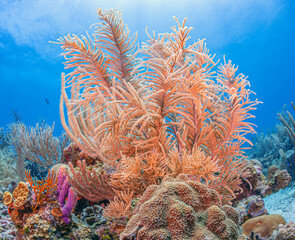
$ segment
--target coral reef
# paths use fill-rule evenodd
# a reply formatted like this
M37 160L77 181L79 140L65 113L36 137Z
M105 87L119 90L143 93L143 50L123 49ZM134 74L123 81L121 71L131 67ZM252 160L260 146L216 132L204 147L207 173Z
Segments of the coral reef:
M59 171L58 174L58 202L60 206L62 213L62 218L65 223L69 223L70 221L69 216L75 207L77 203L78 198L77 194L73 188L71 186L68 180L67 173L67 169L63 166L61 166Z
M27 179L27 181L31 187L33 191L33 212L35 212L37 208L48 203L53 201L53 196L57 188L57 180L55 175L51 172L50 171L47 177L48 178L41 180L43 181L33 181L33 180L29 172L25 172Z
M77 202L77 195L73 188L70 187L67 180L66 169L62 164L58 173L58 179L54 171L48 173L47 178L40 181L34 181L29 173L25 172L27 179L27 183L20 182L14 190L12 194L6 191L3 196L3 203L8 206L8 212L12 220L18 231L18 236L22 239L58 239L59 234L66 229L67 234L74 232L66 225L70 223L70 216ZM92 231L86 226L89 232L93 235ZM80 226L72 228L76 230ZM78 230L83 232L82 229ZM78 232L74 233L79 235Z
M11 219L8 213L7 208L4 204L0 202L0 239L7 240L15 240L17 234L17 230L16 228L11 221Z
M247 168L249 174L247 179L243 179L242 183L240 186L243 190L237 197L237 201L248 197L252 195L258 195L262 197L265 197L269 195L287 187L290 183L292 179L289 173L285 170L280 170L275 166L271 166L269 169L268 175L266 178L262 172L262 166L260 162L254 159L251 159Z
M55 217L52 213L52 209L57 206L51 203L40 208L36 214L31 214L25 221L23 228L23 236L22 234L23 239L27 240L48 239L52 240L67 239L82 239L89 240L94 238L94 234L88 226L84 222L80 221L75 218L71 221L71 224L67 224L62 221L60 217Z
M268 185L271 186L271 191L274 192L278 191L278 190L286 188L290 183L292 179L292 178L288 172L286 171L288 170L279 170L279 168L275 166L271 166L268 170L268 174L267 178L268 182Z
M179 175L176 179L169 177L165 178L160 185L152 185L148 187L139 201L136 209L133 214L120 238L121 240L134 239L140 240L143 239L176 239L204 239L206 235L211 239L237 239L239 235L239 219L238 214L235 209L229 206L221 206L221 201L217 192L208 188L204 185L190 179L189 175Z
M272 235L269 239L270 240L294 240L295 238L295 223L293 223L292 221L286 224L287 225L280 224L276 230L274 231Z
M188 45L189 35L192 29L185 26L186 19L181 23L177 19L171 33L153 36L136 51L135 38L130 36L128 28L123 22L121 12L116 10L103 10L99 8L98 15L101 21L96 26L95 41L83 36L69 35L59 38L58 43L64 51L66 69L70 69L68 75L62 74L62 92L60 104L60 113L63 127L69 136L82 152L102 163L102 172L97 175L96 170L88 170L82 161L78 169L74 169L76 160L70 164L72 176L69 176L69 181L78 194L91 201L97 201L114 198L114 192L130 191L139 197L149 185L159 184L167 176L175 177L180 174L193 174L198 182L205 181L209 187L218 191L224 203L229 203L240 190L241 178L245 178L249 175L245 168L248 163L243 158L243 143L250 142L245 136L249 133L255 133L253 126L248 120L254 116L250 113L259 102L250 98L252 92L249 88L249 83L245 75L237 73L238 68L229 61L225 61L216 68L217 64L209 53L203 40ZM97 197L105 185L109 190ZM86 176L90 177L95 183L87 180ZM136 58L140 52L143 59ZM69 98L67 87L72 93Z
M240 201L236 207L237 212L238 211L240 219L240 223L244 223L247 220L251 218L257 217L262 215L266 215L267 213L263 199L259 196L254 195Z
M259 160L263 165L266 170L273 165L277 166L280 170L286 169L294 178L295 174L295 144L295 123L294 118L290 112L286 110L286 106L284 106L282 113L278 113L279 119L281 123L276 125L275 131L267 134L263 134L258 135L253 147L251 151L251 158L255 158ZM293 102L291 103L293 110L295 110Z
M19 180L19 178L17 174L17 166L14 156L13 158L13 153L9 147L3 147L5 148L0 148L0 173L1 171L0 178L0 186L8 187L9 184L14 181L14 182L18 182Z
M272 234L275 229L281 224L285 224L286 223L284 219L281 215L277 215L276 214L272 215L267 215L261 216L247 220L242 226L243 230L243 234L249 237L254 233L255 234L262 238L269 238Z
M27 202L29 194L29 188L27 184L23 182L20 182L13 192L13 194L10 194L12 193L6 191L3 196L3 203L7 206L9 206L13 208L20 208ZM13 206L10 206L11 205Z
M90 206L83 209L83 211L81 215L81 219L85 221L88 225L95 227L102 224L102 223L106 222L106 220L103 216L102 213L103 209L102 207L98 205L93 205L95 206Z
M62 74L62 84L60 104L61 121L66 133L59 138L53 136L54 125L39 124L29 128L20 122L10 125L9 142L16 154L17 174L22 182L14 189L15 179L11 179L10 192L5 192L2 197L12 221L16 227L19 239L103 239L126 240L197 239L237 240L241 233L240 222L266 213L262 199L251 195L258 193L264 196L287 186L291 179L287 172L274 167L269 169L268 179L263 175L261 165L245 160L244 143L251 143L246 137L250 133L255 133L254 126L249 120L254 117L251 113L260 101L251 99L252 93L247 77L237 72L238 68L229 61L219 64L209 52L203 39L189 45L189 35L192 29L185 26L186 20L179 22L177 18L171 33L148 36L149 40L137 48L135 43L136 37L130 35L128 27L123 22L121 12L117 10L103 10L98 8L98 16L101 21L95 25L94 42L90 37L66 36L58 39L66 59L65 68L70 70L68 75ZM24 171L26 161L32 168L45 169L47 177L35 179L31 172ZM244 230L259 234L270 233L269 227L263 232L251 225L248 221L244 223ZM236 207L242 212L240 217L236 208L229 206L238 194L239 199L248 197ZM76 206L80 197L83 204ZM73 141L69 146L69 137Z

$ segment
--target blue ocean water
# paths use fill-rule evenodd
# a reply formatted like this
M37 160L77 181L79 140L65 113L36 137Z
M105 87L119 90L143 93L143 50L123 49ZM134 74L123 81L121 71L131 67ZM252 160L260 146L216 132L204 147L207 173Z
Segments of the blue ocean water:
M62 1L14 0L1 0L0 5L0 126L4 127L13 121L13 112L17 112L26 125L34 125L39 121L45 120L49 124L56 122L56 134L60 134L62 130L59 118L60 74L64 71L62 63L64 59L59 55L61 51L58 45L49 42L69 33L80 35L85 34L86 30L91 32L90 25L97 22L96 13L96 7L109 8L119 7L123 13L123 18L130 28L131 33L137 31L139 44L148 39L145 33L146 25L150 34L154 29L156 33L168 32L175 23L172 16L176 16L180 20L188 18L186 25L193 27L191 43L203 38L207 39L207 46L212 54L216 53L216 60L224 55L238 65L241 72L249 76L253 91L257 94L258 99L263 102L253 114L256 115L255 123L259 131L271 128L278 122L276 113L281 111L283 105L295 100L294 68L295 42L295 1L267 0L228 0L220 1L216 0L202 1L188 0L176 1L166 0L160 1L154 0L138 1L128 0L122 1L66 0Z

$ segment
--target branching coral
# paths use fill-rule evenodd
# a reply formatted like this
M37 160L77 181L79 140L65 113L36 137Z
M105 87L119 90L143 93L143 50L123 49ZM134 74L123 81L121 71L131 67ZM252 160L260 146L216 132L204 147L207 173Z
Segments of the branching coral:
M31 176L29 172L26 171L25 173L27 180L25 180L29 183L33 190L34 194L35 202L33 208L32 208L34 213L38 207L52 201L50 198L54 195L53 194L57 189L57 179L54 173L50 172L49 173L46 179L44 179L41 181L34 181Z
M177 175L183 173L189 173L205 179L210 187L218 190L225 202L230 201L239 189L240 177L247 177L246 162L237 158L243 156L242 145L246 142L250 143L245 136L249 133L254 133L253 125L247 121L253 117L250 113L259 102L250 99L249 83L244 75L236 73L238 68L229 61L219 66L217 75L215 71L216 65L203 40L189 45L189 35L192 29L185 26L186 19L181 23L175 18L177 25L172 28L172 33L149 36L150 40L135 52L135 37L130 37L128 28L124 25L120 11L98 9L98 14L101 21L96 27L93 40L89 37L67 36L60 38L58 42L64 50L65 68L71 69L68 75L62 75L62 92L60 104L60 113L63 126L68 134L85 153L92 157L98 157L105 165L109 164L117 169L110 175L111 185L117 190L123 187L140 194L151 184L159 183L167 175ZM137 53L141 53L142 59L136 59ZM71 93L69 98L67 88L70 88Z
M41 124L38 124L34 127L26 127L24 132L19 137L23 147L23 151L26 158L36 163L40 166L45 167L50 167L63 161L63 149L69 144L69 140L68 136L64 133L58 138L53 136L54 125L50 126L44 123Z
M9 139L9 143L13 148L16 156L15 158L16 164L16 168L17 174L21 181L25 179L25 161L26 159L23 150L23 145L20 139L21 139L20 136L22 136L25 132L25 126L23 123L19 122L17 123L12 123L9 127L10 132L9 133L8 137Z
M117 192L116 196L115 196L113 201L108 205L104 211L104 216L114 218L114 217L123 218L129 218L132 214L132 201L134 197L134 192L126 191L124 192Z
M2 150L4 148L8 147L9 143L8 145L8 137L7 132L3 129L5 128L0 128L0 150Z
M9 184L13 181L18 182L19 180L18 173L17 171L18 167L16 163L16 159L13 157L13 153L9 147L5 147L7 148L0 148L0 173L1 171L0 178L0 185L3 186L8 187Z
M295 121L292 115L289 111L286 111L287 117L283 116L282 114L278 113L279 119L284 127L294 147L295 145ZM295 112L295 106L293 102L291 102L292 107Z
M276 124L275 130L270 133L266 134L262 134L258 136L251 153L251 158L256 158L262 163L265 170L266 171L270 166L275 165L282 170L286 168L293 178L295 176L295 172L294 168L295 164L295 122L294 117L287 109L287 105L284 105L281 113L278 113L279 120L281 124ZM291 102L291 106L295 112L295 106L293 102Z

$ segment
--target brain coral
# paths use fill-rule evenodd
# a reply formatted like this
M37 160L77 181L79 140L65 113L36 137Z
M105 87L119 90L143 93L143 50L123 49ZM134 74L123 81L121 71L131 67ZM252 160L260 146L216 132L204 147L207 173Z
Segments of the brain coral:
M237 212L231 206L221 206L221 201L218 194L215 190L208 189L205 185L191 180L188 175L180 175L176 178L166 177L160 185L152 185L148 187L139 201L138 205L120 238L122 240L133 240L131 239L142 240L146 239L153 240L164 240L168 239L175 240L187 240L191 239L195 240L214 239L237 239L239 234L239 218Z

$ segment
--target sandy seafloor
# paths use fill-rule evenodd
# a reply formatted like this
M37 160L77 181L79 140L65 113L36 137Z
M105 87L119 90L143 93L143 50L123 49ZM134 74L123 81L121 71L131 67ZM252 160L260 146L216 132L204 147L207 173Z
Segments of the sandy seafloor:
M287 222L291 221L295 222L295 184L293 181L288 188L282 189L276 193L271 194L271 195L264 198L265 203L265 207L267 210L269 214L279 214L283 216Z

